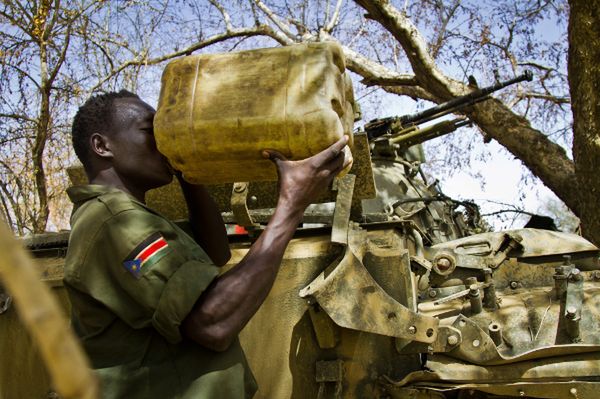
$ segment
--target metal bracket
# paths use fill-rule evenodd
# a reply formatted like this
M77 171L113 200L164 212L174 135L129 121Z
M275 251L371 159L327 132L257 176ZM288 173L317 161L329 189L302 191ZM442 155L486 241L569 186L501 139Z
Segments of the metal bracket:
M398 302L388 294L382 288L373 278L363 264L361 260L364 255L364 246L366 242L366 233L361 229L357 227L349 230L349 243L341 260L335 262L298 293L300 297L314 299L338 326L346 328L415 341L429 343L435 342L437 338L439 319L417 313Z
M325 398L326 383L335 383L335 389L332 396L327 397L339 398L341 397L343 384L343 360L334 360L332 361L317 361L315 369L316 373L315 378L318 384L319 382L318 399Z
M504 233L501 241L485 239L469 242L469 246L473 248L480 247L479 254L475 253L468 253L459 247L454 248L444 245L437 247L436 246L426 249L425 258L432 261L433 271L440 275L445 276L452 273L456 267L479 270L483 270L487 268L496 269L507 259L510 252L522 247L523 238L518 234L514 233ZM458 241L464 241L460 239Z
M442 353L449 352L456 348L461 344L463 340L461 332L458 329L451 326L440 326L438 330L437 339L432 343L428 344L414 341L407 343L396 340L396 348L399 354L434 353Z
M583 293L583 277L579 269L573 268L570 273L566 292L566 301L563 316L566 329L568 335L574 343L581 341L579 324L581 319L581 313L583 305L584 294Z
M249 192L248 188L249 182L237 182L233 184L233 188L231 196L231 208L235 218L237 224L244 227L254 227L259 225L253 221L251 217L247 206L248 192Z
M356 176L352 174L348 174L343 177L335 180L334 184L337 183L337 193L333 218L331 238L331 242L346 246L348 243L348 228L350 220L352 200L354 191L354 187Z
M512 251L516 249L522 248L522 244L523 238L519 234L513 233L506 233L505 238L502 243L499 249L493 253L493 260L490 264L490 268L494 269L498 267L508 258L508 254Z

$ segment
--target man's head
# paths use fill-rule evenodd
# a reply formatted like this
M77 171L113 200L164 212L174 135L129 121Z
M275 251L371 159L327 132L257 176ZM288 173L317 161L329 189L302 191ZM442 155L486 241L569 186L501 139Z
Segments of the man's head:
M153 121L155 110L133 93L123 90L92 97L80 108L75 117L72 128L72 138L75 151L82 163L91 182L99 178L103 184L122 186L132 192L139 192L171 182L172 174L165 159L157 150L153 132Z
M126 98L133 98L140 99L137 95L126 90L122 90L119 92L111 92L90 97L79 109L74 118L72 129L72 142L76 154L86 169L91 166L92 158L90 143L90 138L93 133L102 133L106 134L114 129L114 117L116 110L114 106L115 99Z

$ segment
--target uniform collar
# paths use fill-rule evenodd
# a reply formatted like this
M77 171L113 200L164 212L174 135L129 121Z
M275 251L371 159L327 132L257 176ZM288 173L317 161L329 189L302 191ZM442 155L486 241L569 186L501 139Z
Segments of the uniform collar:
M114 187L107 186L103 185L90 184L86 185L81 185L69 187L66 191L72 203L76 205L80 205L84 202L97 197L108 193L119 192L124 192ZM124 193L129 196L133 199L134 198L128 194ZM139 201L134 199L137 203Z

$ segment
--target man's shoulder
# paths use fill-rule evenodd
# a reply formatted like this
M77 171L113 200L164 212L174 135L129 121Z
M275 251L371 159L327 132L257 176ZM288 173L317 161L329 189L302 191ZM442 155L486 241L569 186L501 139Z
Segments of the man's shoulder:
M88 200L80 205L73 215L72 220L72 229L75 230L80 225L90 226L96 224L102 224L108 220L124 212L131 211L139 211L143 213L150 212L125 192L116 189L108 191Z
M114 257L120 260L134 247L135 242L142 241L149 236L158 231L170 230L170 224L165 219L149 210L127 194L118 190L113 190L89 199L78 206L71 220L71 231L65 267L65 276L75 272L85 264L93 264L106 257Z
M86 208L82 216L94 213L100 213L104 214L108 217L117 215L122 212L138 209L144 209L137 204L129 195L119 190L113 190L102 194L90 200L85 204Z

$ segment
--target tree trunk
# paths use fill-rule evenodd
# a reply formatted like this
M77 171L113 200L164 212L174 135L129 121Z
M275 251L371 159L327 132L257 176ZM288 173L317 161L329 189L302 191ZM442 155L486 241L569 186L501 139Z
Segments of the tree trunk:
M33 233L41 233L45 231L47 224L49 213L47 186L44 163L44 153L49 134L50 120L50 100L51 82L49 78L48 65L48 51L47 44L44 37L40 37L39 43L40 53L40 92L41 98L40 102L39 115L37 122L36 135L32 152L33 171L34 175L36 194L38 201L38 212L32 221L33 229Z
M47 186L44 163L44 152L48 136L48 131L50 124L50 116L49 91L42 85L42 97L41 101L40 112L34 146L32 150L32 158L34 170L34 174L36 193L38 200L38 212L36 216L32 221L34 233L41 233L45 231L49 215L49 210Z
M568 72L574 124L574 134L573 151L581 212L579 214L583 235L592 241L595 245L600 246L600 212L598 205L600 198L600 1L585 1L570 0L569 46Z

